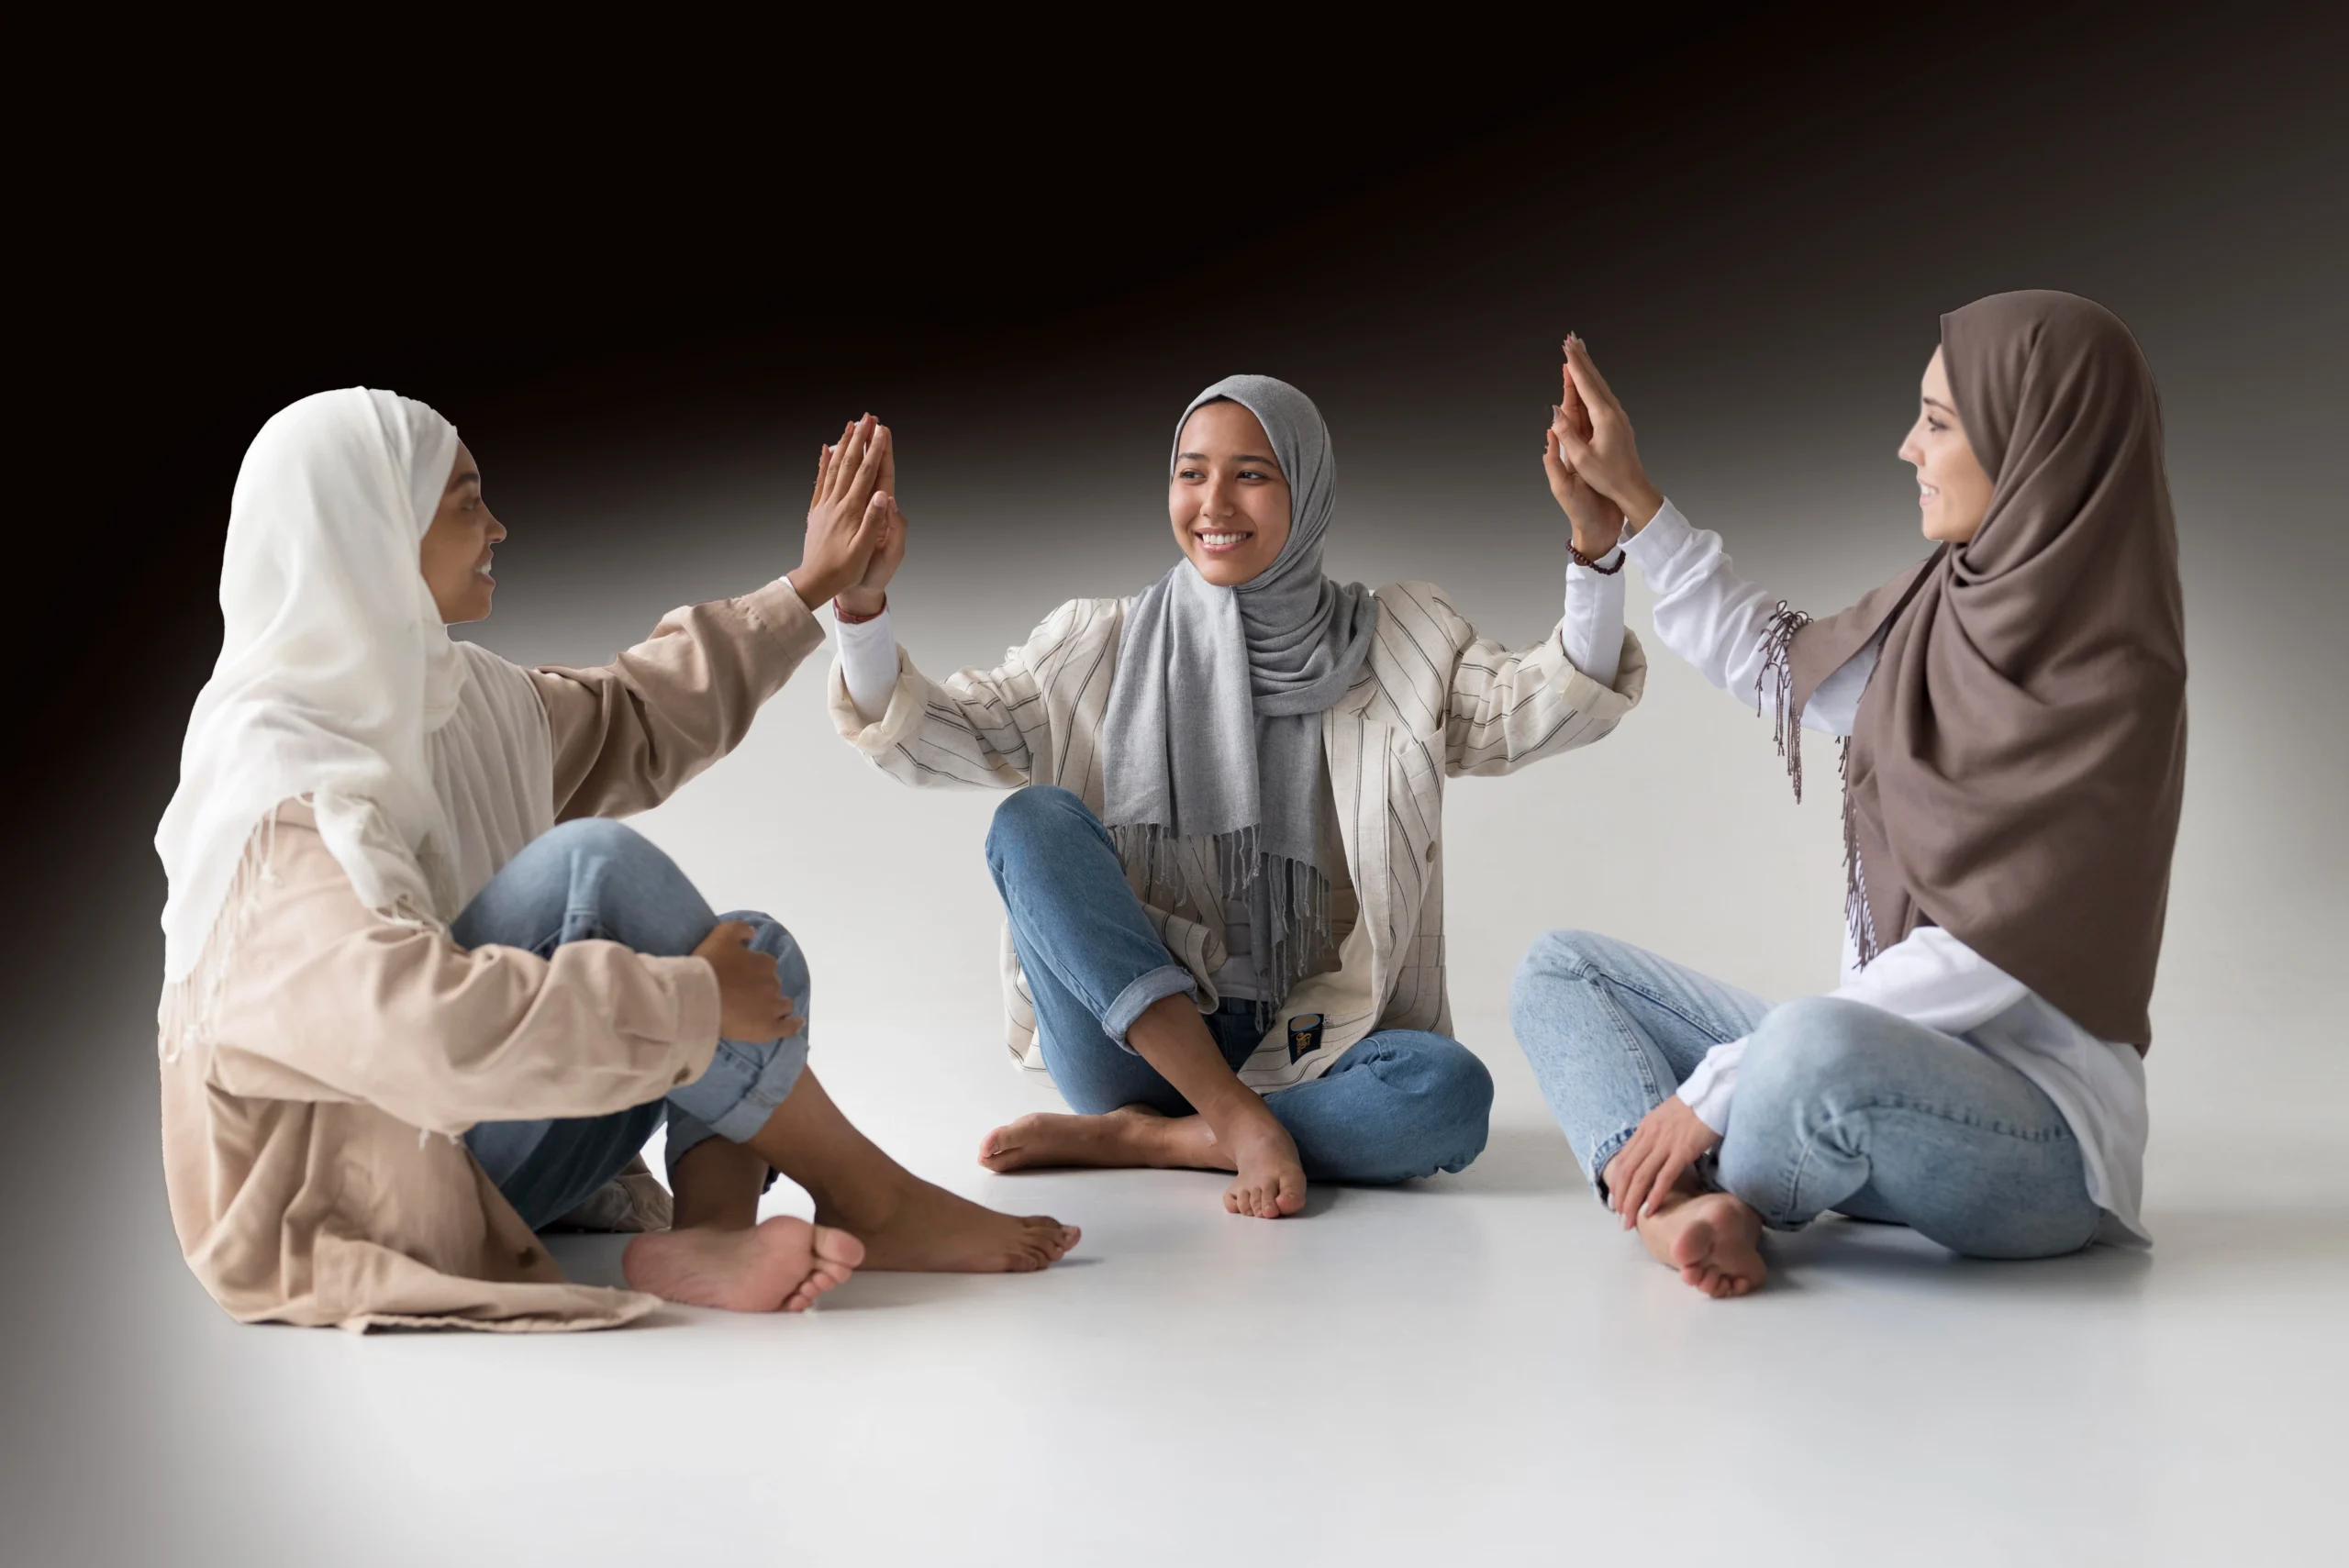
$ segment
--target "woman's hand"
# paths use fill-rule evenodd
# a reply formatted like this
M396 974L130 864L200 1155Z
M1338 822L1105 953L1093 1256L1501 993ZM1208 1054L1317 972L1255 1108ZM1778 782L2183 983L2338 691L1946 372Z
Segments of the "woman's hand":
M1604 1176L1609 1187L1609 1206L1623 1217L1624 1228L1630 1229L1669 1193L1698 1159L1720 1141L1720 1137L1677 1095L1667 1097L1643 1118L1631 1138L1609 1162Z
M719 923L689 955L707 962L717 975L720 995L720 1036L748 1043L762 1043L795 1034L804 1026L790 998L783 995L774 957L748 946L755 932L748 922L729 921Z
M809 506L802 564L788 574L804 604L814 608L861 581L888 525L894 502L881 485L890 443L890 432L869 414L845 428L840 442L823 449Z
M1630 419L1587 354L1586 347L1577 336L1570 336L1564 342L1567 378L1587 413L1589 434L1553 422L1553 439L1566 464L1582 479L1621 508L1629 532L1637 533L1660 509L1664 497L1649 480L1639 457Z
M907 520L897 506L893 434L884 446L877 498L886 502L887 517L862 578L836 596L839 606L853 616L872 617L886 607L886 586L903 562L907 544Z
M1586 558L1595 560L1615 548L1624 522L1622 510L1580 476L1563 454L1560 445L1561 431L1574 432L1586 446L1592 436L1591 422L1568 370L1562 368L1562 402L1553 407L1552 423L1543 439L1543 462L1551 491L1571 523L1575 549Z

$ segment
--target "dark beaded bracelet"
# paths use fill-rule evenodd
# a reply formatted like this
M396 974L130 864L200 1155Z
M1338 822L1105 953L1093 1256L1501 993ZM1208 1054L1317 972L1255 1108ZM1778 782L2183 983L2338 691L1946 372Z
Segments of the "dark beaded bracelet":
M1569 554L1574 562L1601 575L1612 575L1622 571L1627 557L1621 552L1620 543L1613 549L1619 557L1612 566L1600 566L1596 560L1585 554L1569 540Z

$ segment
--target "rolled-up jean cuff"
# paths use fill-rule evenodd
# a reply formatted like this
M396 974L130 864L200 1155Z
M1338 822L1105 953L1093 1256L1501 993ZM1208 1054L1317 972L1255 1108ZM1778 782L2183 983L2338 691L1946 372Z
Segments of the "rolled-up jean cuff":
M1133 1050L1125 1039L1134 1020L1150 1006L1167 996L1182 993L1197 997L1197 984L1187 970L1176 964L1167 964L1139 976L1119 995L1100 1018L1102 1031L1130 1052Z
M793 1089L807 1061L808 1043L804 1030L770 1043L748 1044L721 1039L709 1070L693 1083L667 1095L671 1106L738 1144L755 1135Z
M1638 1129L1629 1128L1600 1144L1595 1151L1586 1173L1595 1195L1603 1207L1608 1207L1609 1199L1603 1176L1609 1162L1630 1140Z

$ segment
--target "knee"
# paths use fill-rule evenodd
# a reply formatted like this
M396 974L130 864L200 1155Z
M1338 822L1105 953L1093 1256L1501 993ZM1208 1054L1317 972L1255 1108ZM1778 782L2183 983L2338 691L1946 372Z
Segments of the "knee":
M582 817L556 826L537 842L573 857L584 856L601 861L652 863L666 867L673 864L666 853L625 823L600 817Z
M1865 1083L1873 1076L1889 1050L1876 1010L1860 1003L1822 996L1798 998L1773 1009L1751 1035L1738 1076L1741 1105L1758 1098L1788 1105L1813 1104Z
M1076 828L1101 832L1098 821L1078 795L1059 786L1030 784L1014 792L995 810L986 840L986 851L991 862L1000 864L1006 854L1022 846Z
M1445 1036L1415 1032L1400 1043L1390 1062L1388 1082L1409 1095L1419 1106L1431 1136L1443 1143L1464 1147L1471 1158L1484 1147L1495 1093L1491 1072L1477 1055L1462 1044Z
M1512 986L1513 998L1541 988L1545 982L1587 980L1607 968L1609 956L1622 944L1602 934L1576 929L1563 929L1544 932L1531 943L1517 969Z
M786 995L803 995L808 987L809 971L804 952L788 929L765 912L752 910L736 910L718 916L719 922L744 922L754 929L749 946L776 958L779 978Z
M1519 965L1511 983L1510 1006L1515 1033L1522 1047L1537 1037L1547 1042L1560 1028L1602 1000L1596 982L1609 971L1611 953L1621 945L1598 933L1571 929L1548 931L1534 940Z

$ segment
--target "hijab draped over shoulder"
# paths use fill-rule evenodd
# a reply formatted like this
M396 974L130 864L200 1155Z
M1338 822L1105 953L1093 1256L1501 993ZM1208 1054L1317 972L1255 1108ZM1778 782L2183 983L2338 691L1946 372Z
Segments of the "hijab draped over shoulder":
M1881 635L1881 648L1845 752L1845 809L1854 939L1863 962L1922 925L1940 925L2099 1038L2144 1047L2182 796L2187 734L2182 593L2154 378L2135 341L2121 320L2090 301L2055 291L1993 295L1942 317L1943 351L1960 420L1995 488L1979 530L1828 619L1794 623L1785 662L1794 715L1825 678Z
M1166 840L1209 840L1229 897L1246 899L1263 976L1282 995L1302 976L1327 932L1331 867L1319 864L1323 793L1319 716L1352 684L1369 651L1378 615L1377 602L1361 584L1337 584L1323 574L1321 556L1336 498L1334 461L1327 428L1313 402L1293 386L1271 377L1235 374L1202 391L1178 418L1169 475L1179 460L1183 428L1200 406L1221 400L1241 404L1262 423L1291 492L1290 534L1274 563L1236 589L1209 584L1186 557L1141 595L1127 613L1103 732L1107 823L1125 866L1148 887L1163 873Z
M195 1021L184 992L240 884L256 832L285 800L309 798L321 837L364 906L396 920L445 926L505 861L552 824L552 768L544 713L521 670L449 635L419 570L419 544L436 512L460 448L456 428L429 406L383 391L353 388L310 395L273 416L248 449L233 493L218 596L225 628L220 655L189 717L178 786L155 837L170 885L165 908L165 1040Z

